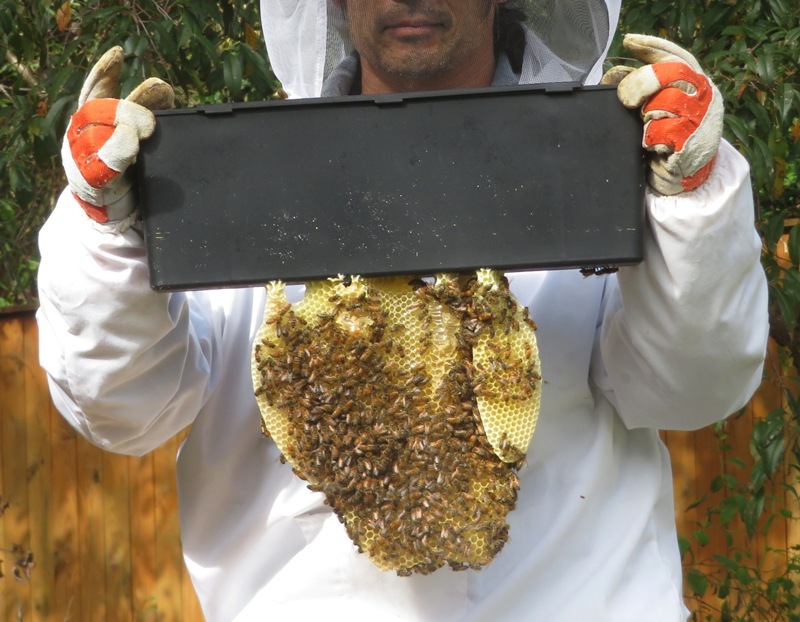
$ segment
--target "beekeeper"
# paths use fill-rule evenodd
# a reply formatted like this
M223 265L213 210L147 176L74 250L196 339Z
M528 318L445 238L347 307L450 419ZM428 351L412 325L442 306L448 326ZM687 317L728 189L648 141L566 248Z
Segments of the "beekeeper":
M329 507L282 463L274 443L262 437L250 373L251 342L263 319L264 288L162 294L151 291L130 181L123 173L155 122L146 108L170 105L171 88L148 81L126 101L115 100L122 50L111 50L89 75L62 151L69 184L41 233L40 312L41 357L57 408L82 435L103 449L140 456L192 425L178 458L181 529L186 561L207 620L493 620L677 622L686 618L673 506L670 460L657 429L694 429L716 422L744 405L759 383L767 335L765 279L761 269L747 163L720 135L722 110L718 93L689 53L659 39L632 37L627 47L647 65L624 78L619 98L645 115L644 145L652 151L645 262L612 275L585 278L575 270L508 274L512 290L536 320L544 380L539 424L521 471L517 507L509 515L509 542L485 569L402 577L380 570L357 551ZM493 0L262 0L264 31L272 66L291 97L415 89L472 87L570 80L596 83L618 19L620 0L546 0L524 4Z

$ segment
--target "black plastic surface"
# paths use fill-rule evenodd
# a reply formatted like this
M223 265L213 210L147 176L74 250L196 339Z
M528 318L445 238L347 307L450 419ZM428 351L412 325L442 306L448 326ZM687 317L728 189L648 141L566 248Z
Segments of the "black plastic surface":
M252 285L276 279L297 282L343 274L380 275L471 271L484 266L507 270L600 266L630 264L641 260L644 223L644 163L641 148L641 123L636 114L621 107L613 88L559 85L242 104L159 112L156 134L143 143L137 169L152 287L163 290Z

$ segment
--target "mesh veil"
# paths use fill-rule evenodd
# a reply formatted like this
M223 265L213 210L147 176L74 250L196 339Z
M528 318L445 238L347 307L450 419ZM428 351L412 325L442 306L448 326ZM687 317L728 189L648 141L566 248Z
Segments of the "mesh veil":
M526 83L565 81L597 82L602 72L602 62L617 23L621 0L520 0L517 4L527 14L526 33L527 51L520 81ZM277 76L291 97L319 97L324 81L333 70L353 49L344 13L329 0L261 0L262 22L270 60Z

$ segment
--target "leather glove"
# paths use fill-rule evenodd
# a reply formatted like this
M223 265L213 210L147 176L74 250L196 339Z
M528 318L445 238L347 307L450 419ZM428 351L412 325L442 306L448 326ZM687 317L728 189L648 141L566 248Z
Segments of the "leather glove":
M81 90L77 111L72 117L62 144L62 160L70 190L89 217L100 223L120 221L130 215L136 205L132 190L133 183L127 168L136 160L140 140L149 137L155 129L155 117L151 110L173 108L174 92L171 86L156 77L145 80L124 100L114 98L118 92L124 57L122 47L116 46L107 51L93 67Z
M623 46L636 58L648 64L637 69L620 66L612 68L602 79L603 84L618 84L617 90L620 101L628 108L640 108L644 124L643 147L653 153L650 163L649 184L655 191L664 195L674 195L697 188L709 177L720 144L723 125L723 103L719 91L703 72L694 56L680 47L666 40L652 36L629 34L623 39Z

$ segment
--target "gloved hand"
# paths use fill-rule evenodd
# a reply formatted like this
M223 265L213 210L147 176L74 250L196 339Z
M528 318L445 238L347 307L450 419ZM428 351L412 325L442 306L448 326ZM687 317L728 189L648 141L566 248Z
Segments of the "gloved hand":
M126 171L135 160L139 150L139 141L150 136L155 128L155 118L151 110L173 108L174 94L172 87L160 79L150 78L137 87L125 100L116 99L124 57L122 47L116 46L107 51L92 69L82 88L79 98L79 108L72 117L63 141L62 160L70 189L77 200L91 218L101 223L123 220L133 211L135 204L130 176Z
M612 68L602 79L603 84L617 84L619 100L628 108L641 108L644 125L643 147L653 152L648 180L654 190L665 195L674 195L697 188L708 178L721 140L723 121L723 103L719 91L703 72L693 55L673 43L657 37L631 34L625 36L623 45L635 58L649 64L637 69L620 66Z

